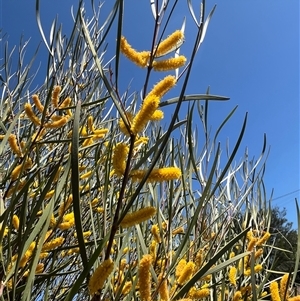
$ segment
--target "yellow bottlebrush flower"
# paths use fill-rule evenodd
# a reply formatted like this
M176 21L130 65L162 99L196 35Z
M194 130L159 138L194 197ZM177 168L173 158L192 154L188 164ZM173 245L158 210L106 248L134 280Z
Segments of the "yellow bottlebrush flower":
M140 261L138 269L138 283L141 301L151 301L151 278L150 269L152 261L152 256L148 254L145 254Z
M65 108L70 106L71 102L71 98L69 97L67 97L60 105L59 107L61 108Z
M123 54L129 59L136 64L142 68L147 66L147 63L150 57L150 52L145 51L141 52L138 52L134 49L131 46L127 41L124 36L122 36L120 42L120 49Z
M13 215L12 222L12 224L15 229L15 230L19 230L19 227L20 223L19 219L17 215Z
M169 291L167 279L164 277L163 276L162 272L158 277L158 282L159 288L158 286L158 291L162 301L169 301Z
M26 169L30 169L32 166L32 160L29 158L27 158L25 162L20 164L15 167L11 174L11 178L12 180L16 180L19 176L21 172L21 171L23 168ZM23 166L24 164L24 168Z
M30 259L35 248L36 244L36 242L32 242L29 247L20 261L20 267L24 267L26 264Z
M91 116L88 116L87 121L89 131L92 132L95 130L93 120L93 116L89 115Z
M193 299L198 299L196 300L201 299L207 297L210 295L210 290L207 288L196 289L195 287L192 287L189 292L188 295L189 297Z
M229 258L231 258L235 257L235 252L231 251L233 252L230 252Z
M44 107L41 103L38 95L34 94L33 96L32 94L32 99L36 107L39 111L41 113L43 113L44 109Z
M39 259L43 259L47 257L49 254L48 252L42 252L41 254L40 252Z
M281 299L279 293L278 284L277 282L273 282L270 284L270 288L271 296L272 301L281 301Z
M46 193L45 198L45 199L49 199L54 195L55 191L56 190L50 190L50 191Z
M93 144L94 142L93 138L87 138L87 140L86 138L82 144L83 147L85 147Z
M130 281L126 281L122 289L122 295L126 295L131 291L132 287L132 282Z
M125 247L122 252L123 254L127 254L129 252L129 248L127 247Z
M24 106L25 112L29 119L37 126L41 125L41 121L40 120L34 113L32 109L32 106L28 103L27 102Z
M87 127L85 126L83 126L81 127L79 133L80 131L80 135L86 137L84 136L88 136Z
M285 300L285 295L287 298L288 294L287 289L289 274L286 274L281 278L280 283L280 294L281 300Z
M289 301L300 301L300 295L293 297L286 299ZM273 300L272 299L272 301L273 301Z
M183 271L187 263L185 259L181 259L177 265L175 271L175 275L177 279L179 278Z
M156 259L156 250L157 242L154 240L152 240L150 245L149 248L149 252L153 259L154 262Z
M174 32L168 37L165 40L161 41L155 51L155 55L156 57L165 55L166 54L177 49L183 42L184 38L184 35L182 31L181 30L177 30Z
M264 249L260 248L255 252L255 259L258 259L261 255L262 257L263 251L263 250Z
M54 121L50 123L45 123L45 128L59 128L63 126L68 122L69 118L69 117L62 116L58 116L61 117L55 121Z
M183 269L177 281L178 284L181 285L185 284L188 280L192 277L195 266L196 265L192 262L188 262Z
M128 146L127 146L123 143L118 143L115 147L113 151L113 153L112 164L116 175L120 177L123 176L124 173L126 168L126 161L129 150Z
M169 76L167 76L156 84L148 94L147 96L153 95L158 97L160 98L164 96L171 88L175 86L176 82L176 80L175 76L167 75Z
M195 260L196 268L197 270L200 269L201 265L202 267L203 261L203 249L201 249L197 252Z
M141 108L133 119L131 129L134 134L137 134L143 130L146 125L150 120L153 114L157 109L159 105L160 100L159 97L158 97L154 95L150 95L145 98Z
M80 179L84 179L89 178L92 173L92 171L88 171L90 172L87 172L80 176Z
M59 95L61 91L61 86L55 86L52 93L52 98L51 100L54 107L57 108L58 106L59 99Z
M104 208L102 207L95 207L97 208L92 209L98 213L103 213L104 212Z
M254 266L254 271L255 273L259 273L263 268L261 264L258 264Z
M182 55L174 58L170 58L165 60L153 61L153 69L156 71L168 71L176 69L182 67L186 62L186 57Z
M74 212L70 212L72 213L65 214L63 217L63 222L58 225L58 228L62 230L66 230L70 228L75 225L75 223Z
M151 228L151 232L155 241L158 243L162 242L161 241L160 232L159 228L157 224L154 224Z
M83 234L83 237L87 237L91 235L93 233L90 231L85 231L81 234ZM74 237L77 238L77 234L78 233L74 232Z
M234 293L233 300L234 301L242 301L243 299L242 300L242 295L241 291L237 291Z
M88 286L90 294L92 295L95 293L103 287L104 283L112 272L114 268L114 264L112 260L111 259L107 259L97 267L90 279L89 282Z
M261 246L262 245L270 238L271 234L268 232L266 232L263 236L263 237L258 240L257 245L257 246Z
M60 237L56 238L50 241L43 244L42 248L42 252L50 251L62 245L65 239L63 237Z
M257 238L253 237L248 244L247 251L252 251L254 247L255 247L258 240Z
M133 226L141 223L151 218L156 212L156 208L151 206L147 207L145 207L134 212L126 214L122 221L121 221L120 225L125 228Z
M138 147L139 145L148 143L149 139L150 138L146 137L142 136L143 137L139 137L134 143L134 147Z
M48 225L52 228L54 228L56 226L56 222L57 223L53 213L52 213L50 221L50 225Z
M249 285L247 286L241 287L240 290L242 294L242 295L249 294L252 292L252 288L251 285Z
M237 269L235 267L231 267L228 274L229 281L232 285L236 286L236 279Z
M167 167L163 168L153 169L148 178L147 177L147 182L160 182L174 180L179 179L181 175L181 171L179 168L173 167ZM130 176L131 176L133 181L141 181L146 173L148 171L144 170L135 170L131 171Z
M18 143L17 140L16 135L12 134L10 134L8 140L8 144L9 142L10 147L15 154L20 157L22 156L22 152L19 146L18 147Z
M119 125L121 132L127 136L130 136L130 133L129 133L125 124L122 118L120 118L119 123ZM125 112L125 113L130 124L132 123L133 119L133 114L129 112Z
M95 136L100 135L98 136L102 135L105 135L108 131L108 129L104 129L106 128L102 129L95 129L93 132L93 134L97 135Z
M184 233L184 228L183 227L179 227L177 228L172 231L172 235L175 235Z
M71 194L70 194L65 202L61 203L61 204L58 211L59 215L59 217L62 217L67 209L69 208L72 203L73 199L73 195Z
M98 198L94 198L91 202L91 206L93 207L97 206L97 205L99 201L99 199Z
M246 235L246 236L249 242L250 241L251 241L254 236L253 237L253 233L252 230L249 230Z
M150 119L150 121L159 121L163 119L164 117L164 115L163 111L159 110L156 110L153 114Z

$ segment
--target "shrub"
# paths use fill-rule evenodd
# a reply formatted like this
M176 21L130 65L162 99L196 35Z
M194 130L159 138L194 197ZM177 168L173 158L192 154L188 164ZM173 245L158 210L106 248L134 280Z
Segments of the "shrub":
M5 74L1 105L1 232L2 283L1 292L3 300L143 300L192 300L196 299L217 300L257 300L269 294L266 288L270 287L272 300L284 300L291 295L288 283L293 282L292 276L284 275L280 283L267 281L272 271L268 261L273 245L268 245L271 210L265 195L263 180L266 140L260 158L249 162L247 150L239 163L234 162L245 130L247 115L233 149L224 155L221 143L217 143L219 134L235 112L235 107L221 123L214 134L208 130L209 101L227 101L228 97L206 94L186 95L186 89L194 59L202 43L215 8L205 18L204 1L202 2L200 18L196 17L191 1L187 2L197 30L191 56L178 53L184 41L185 22L177 31L169 32L168 22L177 3L166 1L159 7L156 0L151 4L155 30L151 49L140 51L138 45L131 46L122 32L123 7L127 2L117 0L106 20L100 25L97 13L88 21L82 1L80 1L71 35L67 39L55 20L49 41L44 38L49 53L46 80L32 92L31 63L24 65L21 51L16 81L11 81L9 55L1 68ZM132 62L132 68L143 68L146 76L140 93L127 94L118 87L122 78L118 77L124 57ZM117 23L116 52L114 57L108 57L104 38ZM172 114L167 128L159 127L167 108ZM189 103L186 117L180 120L179 113L183 101ZM179 92L177 97L168 98L168 93L176 85ZM201 121L204 140L201 147L198 131L200 123L195 121ZM152 79L154 72L162 72L157 83Z

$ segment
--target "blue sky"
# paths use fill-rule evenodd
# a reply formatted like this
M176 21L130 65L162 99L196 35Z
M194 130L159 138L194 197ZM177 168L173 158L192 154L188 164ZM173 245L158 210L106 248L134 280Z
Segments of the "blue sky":
M217 7L210 24L206 37L195 62L187 90L188 94L204 93L209 85L211 93L231 97L229 102L215 102L210 105L210 121L213 126L221 120L238 104L238 109L225 131L224 140L229 136L232 147L240 129L245 113L248 112L248 123L241 150L248 146L250 156L258 157L261 151L264 132L267 136L267 142L271 149L264 178L268 193L274 188L274 205L287 208L289 219L296 224L296 216L294 199L299 197L299 55L299 0L281 0L269 1L247 0L243 1L229 0L216 2L208 0L206 4L207 12L217 3ZM22 33L25 40L32 38L27 52L30 57L41 40L35 20L35 0L26 1L0 1L0 28L9 35L10 47L18 43ZM153 26L153 20L150 10L149 1L126 0L124 27L124 33L131 44L139 50L148 49ZM64 32L68 33L71 27L70 6L78 2L54 0L56 1L41 1L42 18L46 33L49 33L51 21L58 15L59 21L63 23ZM186 1L181 0L166 34L170 34L174 30L180 28L184 17L187 16L186 41L180 53L189 56L195 33L195 26L187 11ZM135 68L126 68L126 73L122 74L124 90L131 81L132 92L140 87L143 80ZM45 68L46 62L39 57L41 68ZM109 42L114 50L114 39L110 38ZM106 7L104 3L102 16L105 16ZM0 53L2 58L4 45L1 45ZM201 1L192 1L197 5ZM45 50L42 46L41 53ZM123 67L127 66L125 61Z

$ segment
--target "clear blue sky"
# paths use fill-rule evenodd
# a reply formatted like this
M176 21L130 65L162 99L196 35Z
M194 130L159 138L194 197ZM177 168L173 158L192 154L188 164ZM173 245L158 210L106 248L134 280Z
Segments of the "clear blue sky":
M289 219L296 224L296 217L294 199L299 197L299 82L299 0L281 0L269 1L247 0L241 1L231 0L217 1L217 8L211 22L203 45L194 64L191 80L187 89L187 94L205 93L207 87L211 86L211 94L230 96L230 101L222 103L216 102L211 104L211 122L214 126L214 121L221 120L238 104L238 110L225 131L225 138L229 136L232 146L235 141L245 113L249 114L247 129L243 142L242 149L248 146L250 157L259 155L262 147L263 133L267 133L267 142L271 149L264 178L268 193L274 188L274 205L287 208ZM0 1L0 28L9 35L10 47L18 43L22 33L25 39L31 38L28 56L32 55L41 38L38 32L35 17L35 0L26 1ZM148 1L126 0L124 28L124 32L131 44L140 50L149 48L153 21ZM52 21L58 14L59 21L63 23L64 32L68 33L71 27L70 6L77 6L77 1L41 1L42 17L47 35ZM181 52L188 55L195 31L195 27L186 9L186 1L180 0L180 5L176 11L167 34L181 27L183 16L187 15L186 42ZM122 79L125 87L132 81L132 90L139 89L143 79L132 69L128 69ZM214 5L215 1L207 0L207 13ZM4 45L2 43L0 52L2 58ZM41 61L42 68L46 66L46 61ZM114 50L114 40L111 39L110 43ZM102 16L105 16L106 2Z

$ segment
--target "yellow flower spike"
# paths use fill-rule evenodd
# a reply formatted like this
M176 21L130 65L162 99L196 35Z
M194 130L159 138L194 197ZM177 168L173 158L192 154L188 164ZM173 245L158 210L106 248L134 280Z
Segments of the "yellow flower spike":
M262 257L263 251L263 250L264 249L260 248L255 252L255 259L258 259L261 255Z
M61 108L65 108L70 106L71 102L71 98L69 97L67 97L60 105L59 107Z
M252 251L254 247L255 247L258 240L258 239L254 237L254 238L251 239L248 245L247 250L248 251Z
M169 301L169 291L167 279L164 277L163 276L162 272L158 277L158 285L159 283L158 291L162 301Z
M145 98L141 108L136 115L133 120L131 129L132 131L135 135L142 131L146 125L149 121L154 112L156 111L159 105L160 100L159 97L158 97L154 95L150 95Z
M144 255L140 261L138 269L138 283L141 301L151 301L151 277L150 270L152 262L152 258L151 255L147 254L145 255Z
M149 139L148 137L139 137L139 139L137 139L134 143L134 147L138 147L139 145L148 143Z
M91 116L88 116L87 122L89 131L92 132L94 132L95 128L94 129L93 116L89 115Z
M14 214L12 218L12 224L15 229L15 230L19 230L20 221L19 220L18 216Z
M21 164L16 166L12 172L11 174L11 178L12 180L16 180L19 176L21 172L22 168L26 169L30 169L32 166L32 160L29 158L27 158L26 161L22 164L21 162ZM23 164L24 164L24 168L23 165Z
M175 76L167 75L169 76L167 76L156 84L148 94L147 96L153 95L158 97L160 98L164 96L168 91L176 85L176 80Z
M293 297L286 299L289 301L300 301L300 295ZM273 301L273 300L272 299L272 301Z
M92 171L88 171L90 172L87 172L80 176L80 179L85 179L90 177L92 173Z
M43 259L47 257L49 254L48 252L42 252L41 254L40 252L39 259Z
M270 238L271 234L268 232L266 232L262 238L258 240L257 245L257 246L261 246L262 245Z
M156 250L157 242L154 240L152 240L150 245L149 248L149 252L153 259L154 262L156 259Z
M251 241L253 237L253 234L252 230L249 230L246 235L246 236L249 242L250 241Z
M45 128L60 128L66 124L68 122L69 118L70 117L61 116L63 117L57 116L61 118L58 118L57 120L50 123L45 123Z
M184 228L183 227L179 227L177 228L172 231L172 235L183 234L184 232Z
M112 260L111 259L107 259L98 266L95 270L89 281L88 286L89 291L91 295L92 295L102 288L105 282L112 272L114 268L114 264Z
M122 226L124 228L130 227L141 223L151 218L156 212L156 208L154 207L148 206L150 207L145 207L134 212L126 214L122 221L121 220L120 226Z
M128 146L123 143L118 143L115 147L113 151L112 166L113 164L114 172L115 174L120 177L123 176L124 173L126 168L126 161L129 150Z
M153 69L156 71L169 71L174 70L183 66L186 62L186 57L181 55L177 57L164 60L156 61L153 62Z
M229 258L231 258L235 257L235 252L231 251L233 252L230 252Z
M95 129L93 132L93 134L98 135L105 135L108 131L108 129Z
M70 194L65 202L61 203L61 204L58 211L59 215L59 217L62 217L67 209L69 208L73 201L73 196L74 195Z
M243 299L242 300L242 295L241 291L236 291L234 294L233 299L231 300L236 301L242 301Z
M197 290L195 287L192 287L189 292L188 295L189 297L193 299L198 299L196 300L201 299L207 297L210 295L210 290L207 288L202 288Z
M179 179L181 176L181 171L179 168L173 167L164 167L166 168L153 169L148 178L147 177L147 182L160 182L174 180ZM131 176L133 181L141 181L146 173L148 171L144 170L135 170L131 171L130 176Z
M229 281L232 285L236 286L236 279L237 269L235 267L231 267L228 274Z
M279 293L278 284L277 282L273 282L270 284L270 288L271 296L272 301L281 301L281 299Z
M61 91L61 86L55 86L52 93L52 98L51 100L54 107L57 108L58 106L59 99L59 95Z
M124 36L122 36L120 42L120 49L123 54L130 60L140 67L144 68L145 67L147 66L148 61L150 57L150 52L146 51L140 52L138 52L132 48L130 44L129 44Z
M156 49L155 53L155 57L162 56L167 54L172 51L176 50L183 42L184 38L184 35L182 31L181 30L177 30L174 32L168 37L165 40L161 41Z
M151 228L151 232L155 241L158 243L161 243L161 240L159 228L157 224L154 224Z
M39 263L36 268L35 273L38 274L42 273L44 270L44 264L43 263Z
M176 278L179 278L183 271L183 270L185 267L187 263L185 259L181 259L177 265L176 267L175 274Z
M58 237L43 244L42 248L42 252L50 251L62 245L63 244L65 239L62 237Z
M164 115L163 111L159 110L156 110L153 114L150 119L150 121L159 121L163 119L164 117Z
M181 273L181 274L178 279L177 282L179 285L183 285L184 284L192 277L195 266L196 265L192 262L188 262L185 266Z
M8 140L8 144L9 142L10 147L15 154L19 157L21 157L22 156L22 152L19 146L18 147L18 143L17 140L16 135L12 134L10 134Z
M43 113L44 109L44 107L41 103L38 95L34 94L33 96L32 94L32 99L36 107L40 113Z
M122 295L126 295L131 291L132 287L132 282L130 281L126 281L122 289Z
M50 190L50 191L46 193L45 198L45 199L49 199L54 195L55 191L56 190Z
M127 136L130 136L130 133L129 133L125 124L122 118L120 118L119 123L119 125L121 132ZM130 124L132 123L133 119L133 114L129 112L125 112L126 115Z
M37 126L41 125L41 121L40 120L34 113L32 109L32 106L28 103L27 102L24 106L25 112L28 117L33 123L34 124Z
M93 138L87 138L87 140L86 138L82 144L83 147L85 147L93 144L94 141Z
M281 300L285 300L285 296L287 297L288 296L287 287L288 282L289 274L286 274L281 278L280 283L280 294Z

